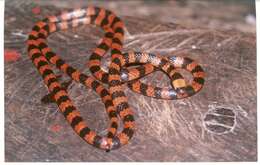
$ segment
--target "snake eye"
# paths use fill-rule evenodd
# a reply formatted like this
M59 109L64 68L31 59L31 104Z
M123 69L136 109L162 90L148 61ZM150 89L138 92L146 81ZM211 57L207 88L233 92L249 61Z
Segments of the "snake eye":
M112 143L110 147L110 149L116 149L120 147L120 141L118 137L114 137Z

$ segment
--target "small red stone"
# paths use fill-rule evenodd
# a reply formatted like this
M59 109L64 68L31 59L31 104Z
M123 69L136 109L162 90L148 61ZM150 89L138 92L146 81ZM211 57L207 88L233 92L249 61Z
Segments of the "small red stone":
M41 10L41 8L39 7L35 7L32 9L32 13L36 15L40 14Z
M19 53L15 50L10 49L6 49L4 52L4 58L5 62L11 62L16 61L21 57L20 53Z

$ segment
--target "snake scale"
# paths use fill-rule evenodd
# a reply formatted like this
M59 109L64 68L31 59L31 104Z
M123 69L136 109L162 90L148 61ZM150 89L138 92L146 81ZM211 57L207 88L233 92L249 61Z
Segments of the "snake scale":
M188 97L198 92L202 87L204 83L204 70L193 60L186 57L179 57L175 56L168 58L149 53L131 51L123 54L122 51L124 35L124 22L112 12L99 7L89 6L89 7L63 12L57 15L49 16L35 24L30 33L27 42L28 50L28 54L30 58L42 77L46 86L54 101L56 103L70 125L77 134L88 143L100 149L108 151L116 149L128 143L134 133L135 125L133 112L128 103L127 98L124 92L123 85L126 83L131 90L144 95L160 99L178 99ZM94 76L89 76L68 64L47 45L47 37L52 33L62 30L90 24L100 26L104 32L104 36L101 42L94 50L86 64ZM89 88L93 89L101 98L105 106L110 122L107 135L103 136L98 135L95 131L91 130L81 116L79 110L75 107L66 90L59 81L52 69L53 65L67 75L74 81L78 82ZM142 83L139 79L159 69L169 76L171 82L172 88L161 88ZM111 62L109 66L108 72L101 69L101 61L104 56L110 49L111 55ZM179 68L185 69L193 75L192 85L188 85L182 75L175 70ZM122 131L118 132L119 124L120 120L122 120L123 127ZM133 68L127 68L133 64L143 64ZM104 87L104 83L108 85L108 89Z

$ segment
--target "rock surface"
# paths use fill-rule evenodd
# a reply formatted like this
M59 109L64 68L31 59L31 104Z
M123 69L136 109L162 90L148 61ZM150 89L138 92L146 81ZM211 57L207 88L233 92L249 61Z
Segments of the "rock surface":
M169 14L165 11L172 6L177 11L184 11L189 14L188 8L194 9L191 2L184 4L177 2L165 2L161 7L145 2L132 2L108 3L91 1L91 4L98 5L114 11L122 18L126 25L124 51L132 50L156 53L166 56L187 56L198 61L206 71L206 82L204 87L198 94L186 99L169 101L153 99L134 93L126 88L126 93L129 99L129 103L134 110L137 128L133 138L128 145L109 153L93 148L78 137L67 123L55 104L43 104L40 100L48 92L40 77L27 55L25 42L27 35L34 23L48 15L57 13L63 9L86 5L86 1L62 1L58 4L53 1L35 1L15 0L6 2L5 15L5 49L14 49L21 54L21 58L14 62L5 62L5 160L9 162L18 161L145 161L257 161L257 122L256 99L256 39L254 26L245 25L238 15L246 12L245 5L233 7L234 18L228 29L224 26L211 28L209 23L199 27L196 23L189 24L195 11L191 9L190 14L182 15L178 12ZM49 45L69 63L73 66L89 74L89 72L84 66L91 52L100 40L103 34L101 30L91 25L53 34L48 40ZM105 135L108 120L99 97L92 91L79 84L73 83L68 90L71 97L91 128ZM163 86L169 85L168 77L159 71L142 79L142 81ZM41 7L40 14L33 14L32 9L37 6ZM154 14L156 10L163 11L160 17ZM108 66L109 56L104 61L104 66ZM222 131L223 122L228 131ZM207 4L209 8L211 3L203 2L197 4ZM229 25L222 20L219 25ZM228 109L222 112L215 112L219 109ZM231 125L229 117L231 113L232 118ZM161 20L164 14L167 19ZM183 74L189 78L189 74ZM197 17L193 18L204 21Z

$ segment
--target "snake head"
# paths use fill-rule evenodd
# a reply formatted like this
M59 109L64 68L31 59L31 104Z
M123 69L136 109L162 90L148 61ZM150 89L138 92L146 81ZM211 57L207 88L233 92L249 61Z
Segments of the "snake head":
M115 136L116 137L113 137L110 141L109 139L105 137L101 139L100 148L106 150L106 152L111 152L109 151L115 149L119 148L121 143L120 142L119 138Z
M100 147L102 149L103 149L107 152L109 152L111 150L111 146L113 146L109 143L108 138L103 137L101 140Z

